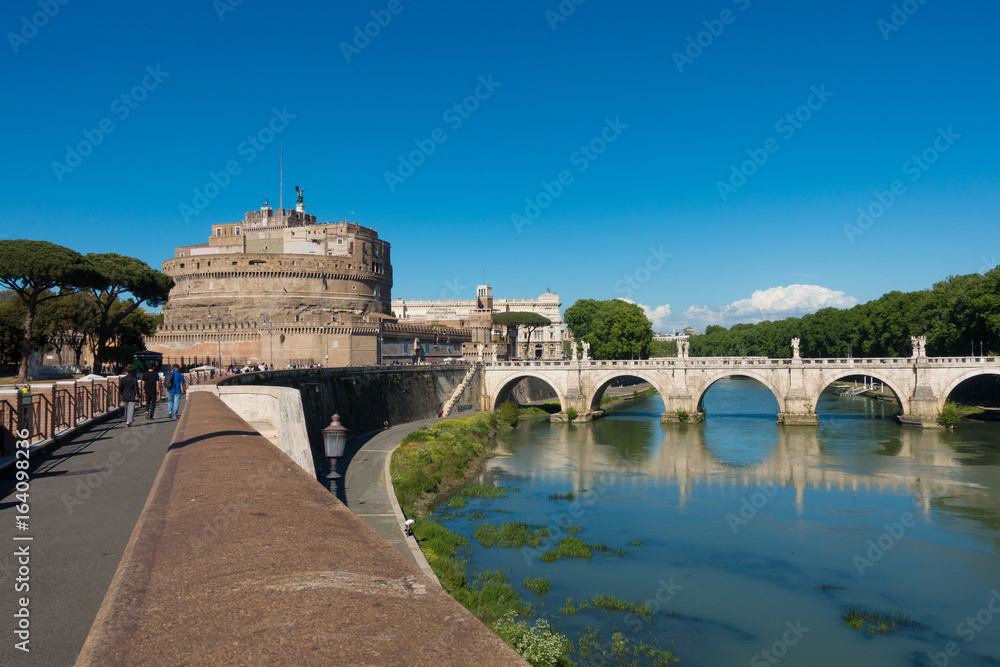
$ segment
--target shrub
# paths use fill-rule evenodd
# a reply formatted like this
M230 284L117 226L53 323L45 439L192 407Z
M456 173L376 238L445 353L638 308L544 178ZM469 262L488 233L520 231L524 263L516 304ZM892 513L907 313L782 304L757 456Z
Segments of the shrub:
M677 413L678 420L681 422L686 422L689 418L689 413L685 410L678 410Z
M509 612L492 625L493 631L532 665L538 667L554 667L558 662L560 657L566 650L567 640L565 636L552 630L545 619L537 619L530 629L525 621L517 621L514 612Z
M498 424L503 427L513 427L517 424L519 413L519 407L512 401L508 400L499 406L495 412Z
M939 412L937 418L938 423L942 425L953 425L959 423L960 417L956 404L948 400L945 405Z
M573 408L568 408L564 411L566 415L570 421L575 420L578 416L578 411Z

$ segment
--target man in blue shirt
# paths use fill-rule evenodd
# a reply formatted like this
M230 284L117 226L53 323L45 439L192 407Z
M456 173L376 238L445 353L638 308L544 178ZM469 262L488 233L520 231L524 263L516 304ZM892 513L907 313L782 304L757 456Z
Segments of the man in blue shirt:
M179 418L179 409L180 397L182 393L186 393L186 382L178 364L173 364L171 373L166 377L171 377L171 385L167 391L167 403L168 417L175 420Z

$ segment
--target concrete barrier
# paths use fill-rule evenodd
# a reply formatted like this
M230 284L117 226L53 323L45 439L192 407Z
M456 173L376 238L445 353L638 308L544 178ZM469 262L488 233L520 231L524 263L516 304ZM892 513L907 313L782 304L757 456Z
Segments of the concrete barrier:
M253 385L228 386L220 384L207 384L190 387L189 392L208 392L216 395L239 416L263 434L268 435L262 425L268 425L277 440L275 444L304 470L314 478L316 474L299 390L293 388Z
M483 624L413 566L288 457L273 446L211 392L192 392L160 471L78 661L78 665L280 664L407 665L527 665L520 657Z

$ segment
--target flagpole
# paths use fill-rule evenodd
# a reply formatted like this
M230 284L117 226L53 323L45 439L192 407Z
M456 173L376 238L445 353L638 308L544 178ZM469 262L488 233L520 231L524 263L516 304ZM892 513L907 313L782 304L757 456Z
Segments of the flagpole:
M280 142L280 164L279 197L279 208L283 210L283 138Z

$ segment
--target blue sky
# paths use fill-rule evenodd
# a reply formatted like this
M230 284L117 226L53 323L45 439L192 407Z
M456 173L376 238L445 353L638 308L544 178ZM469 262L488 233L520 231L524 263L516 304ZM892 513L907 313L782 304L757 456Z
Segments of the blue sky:
M393 245L394 298L471 298L484 276L498 297L535 297L551 287L568 307L579 298L629 298L647 307L658 329L783 317L827 305L850 306L890 291L922 289L949 275L983 271L997 264L1000 133L997 117L1000 4L926 1L813 3L743 0L672 3L593 0L489 3L407 0L328 3L219 0L85 3L80 0L9 0L0 12L4 82L3 237L48 239L83 252L115 252L139 257L157 269L177 246L207 241L210 226L279 200L279 144L284 142L284 203L294 204L294 184L307 188L306 208L324 222L348 219L373 228Z

